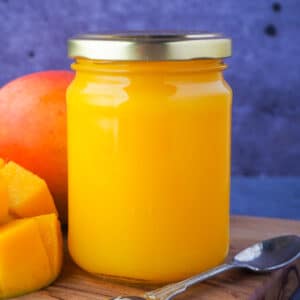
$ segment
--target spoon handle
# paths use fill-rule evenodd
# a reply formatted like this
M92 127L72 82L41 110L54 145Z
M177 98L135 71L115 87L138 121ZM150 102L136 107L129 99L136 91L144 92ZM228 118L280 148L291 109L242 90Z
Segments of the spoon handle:
M177 295L183 292L189 287L195 284L200 282L231 269L238 267L234 265L229 263L230 264L223 264L212 269L208 271L194 276L182 281L178 282L179 283L170 284L161 288L145 293L145 297L146 299L155 300L169 300L176 296Z

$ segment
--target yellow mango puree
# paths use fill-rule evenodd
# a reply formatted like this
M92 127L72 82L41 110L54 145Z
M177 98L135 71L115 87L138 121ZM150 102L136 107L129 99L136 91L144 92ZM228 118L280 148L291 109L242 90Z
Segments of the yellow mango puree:
M170 282L201 272L222 262L228 253L229 241L230 136L231 118L231 90L224 80L222 73L225 66L220 59L203 59L180 61L154 61L116 62L77 58L72 68L76 70L76 76L67 93L69 186L69 248L74 261L85 270L99 275L151 282Z

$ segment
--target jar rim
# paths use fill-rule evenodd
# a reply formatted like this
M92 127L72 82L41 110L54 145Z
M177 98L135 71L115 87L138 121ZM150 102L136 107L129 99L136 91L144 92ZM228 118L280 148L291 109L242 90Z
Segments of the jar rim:
M115 33L97 34L84 34L73 37L68 40L68 53L69 57L74 58L82 57L83 58L99 60L126 61L155 61L178 60L205 59L216 59L225 58L231 56L231 39L217 33L201 32L168 32L160 33L142 32L129 32L114 34Z

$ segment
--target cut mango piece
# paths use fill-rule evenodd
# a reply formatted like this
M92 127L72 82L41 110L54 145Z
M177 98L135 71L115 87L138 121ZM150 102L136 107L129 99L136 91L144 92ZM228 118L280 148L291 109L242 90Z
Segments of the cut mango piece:
M8 195L7 184L5 180L1 174L0 175L0 224L7 222L8 214ZM1 165L1 160L0 163Z
M59 275L62 266L63 246L61 229L53 199L44 180L23 168L15 163L11 162L5 164L0 158L0 225L0 267L0 299L4 299L21 295L39 289L48 285Z
M5 166L0 169L0 173L3 176L7 183L9 207L9 212L18 217L30 217L52 213L57 213L53 199L47 186L44 180L13 162L8 162Z
M60 222L59 222L56 214L47 214L49 215L44 215L32 218L37 222L41 237L45 248L48 255L50 266L52 273L53 277L57 277L60 272L62 266L63 252L63 246L62 235L61 231Z
M8 213L2 220L2 224L1 222L0 225L6 224L7 223L18 219L18 218Z
M45 249L38 225L33 218L27 218L25 219L13 221L1 227L0 232L0 298L6 298L16 296L39 289L51 283L54 279L53 274L50 267L48 255Z
M7 223L5 222L9 221L8 208L8 197L7 184L5 179L0 173L0 224ZM0 158L0 170L5 164L4 160Z

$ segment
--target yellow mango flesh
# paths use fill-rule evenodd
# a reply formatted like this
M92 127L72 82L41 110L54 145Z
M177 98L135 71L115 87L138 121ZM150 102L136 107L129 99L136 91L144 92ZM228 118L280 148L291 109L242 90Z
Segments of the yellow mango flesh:
M6 181L0 173L0 225L4 224L13 220L17 218L16 217L10 214L9 211L8 194L7 183Z
M0 169L0 176L1 174L7 183L9 212L14 215L20 218L37 216L42 214L57 213L53 199L47 186L44 180L13 162L9 162Z
M62 264L62 234L60 228L60 224L55 213L36 217L16 220L5 225L0 228L0 299L17 296L23 294L39 289L48 285L59 275Z
M28 293L46 286L52 282L59 274L62 266L63 246L61 229L53 199L45 182L37 176L18 165L12 162L6 164L0 158L0 299L4 299Z
M8 215L8 194L7 187L6 183L0 173L0 224L2 224L6 222Z
M8 215L8 195L7 186L6 182L1 174L0 175L0 224L2 224L6 222ZM0 169L5 165L4 160L0 158Z
M42 240L47 253L49 258L50 268L53 275L55 278L59 274L62 266L63 244L60 223L57 218L56 214L47 214L49 215L44 215L32 218L37 222Z
M0 297L4 298L16 296L41 288L49 284L54 279L50 268L48 256L45 247L41 238L38 226L34 219L28 218L25 219L13 221L1 227L0 232Z

